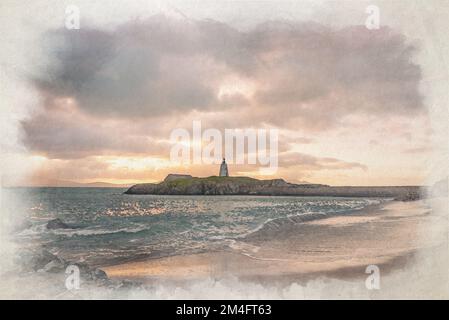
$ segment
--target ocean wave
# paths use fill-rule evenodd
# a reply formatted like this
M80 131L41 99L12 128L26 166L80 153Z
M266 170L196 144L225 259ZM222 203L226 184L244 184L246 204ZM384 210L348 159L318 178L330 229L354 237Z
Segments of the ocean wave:
M325 218L329 216L328 214L324 213L301 213L301 214L284 217L270 218L265 221L253 229L244 234L235 237L235 239L244 239L249 237L259 232L271 230L280 230L284 226L288 224L289 226L292 223L296 224L310 221Z
M132 233L132 234L140 232L149 230L148 226L139 226L135 227L126 227L118 229L100 229L102 228L96 229L91 228L81 229L64 229L52 230L51 232L58 235L64 235L69 237L76 236L85 236L106 235L111 234L128 233Z
M30 237L37 237L44 233L46 230L46 224L37 224L22 230L15 235L20 238L21 237L27 238Z
M88 236L103 235L125 233L136 233L149 230L148 226L142 225L125 227L117 229L95 228L90 227L86 228L60 229L50 230L46 228L46 223L42 224L38 224L34 225L29 228L23 230L16 234L17 237L22 237L27 238L38 237L47 234L63 235L68 237L77 236Z
M356 204L350 203L342 205L345 208L327 212L305 212L289 215L284 217L270 218L265 221L257 227L242 235L235 237L235 239L245 239L257 234L266 234L274 232L278 232L286 227L292 226L293 225L331 217L340 215L353 213L367 208L371 206L380 204L384 200L376 199L366 199L366 202L362 204Z
M135 206L123 205L123 198L109 195L99 202L95 197L96 207L92 207L91 202L77 201L73 203L69 201L57 205L51 210L43 212L37 210L33 215L37 217L31 220L32 226L17 235L27 241L32 241L60 251L69 256L80 256L93 261L146 256L150 253L155 256L184 254L194 251L205 251L230 249L255 256L254 248L239 244L249 238L255 236L273 240L290 226L336 215L346 214L383 201L378 199L354 198L313 198L309 197L297 198L290 197L282 198L260 197L254 198L242 197L226 198L195 198L195 202L188 198L167 198L163 197L131 198L137 202ZM80 227L72 229L61 229L49 230L45 227L48 220L59 216L63 221ZM159 214L134 214L135 209L141 213L147 213L153 208L164 208L164 212ZM129 212L123 210L132 207Z

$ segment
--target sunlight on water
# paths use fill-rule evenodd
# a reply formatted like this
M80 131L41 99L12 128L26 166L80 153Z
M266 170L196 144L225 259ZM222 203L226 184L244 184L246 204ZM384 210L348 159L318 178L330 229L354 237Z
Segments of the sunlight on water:
M141 196L125 195L122 189L92 188L23 188L7 190L20 195L24 212L28 222L17 231L16 238L19 242L40 245L57 252L71 261L78 260L85 261L95 264L103 264L116 260L140 257L157 257L198 252L232 247L233 239L240 239L262 228L268 223L281 223L285 219L289 223L300 223L305 216L314 219L332 214L343 214L383 201L379 199L353 198L304 197L218 196L159 196L153 195ZM73 228L49 230L45 226L49 220L59 218Z

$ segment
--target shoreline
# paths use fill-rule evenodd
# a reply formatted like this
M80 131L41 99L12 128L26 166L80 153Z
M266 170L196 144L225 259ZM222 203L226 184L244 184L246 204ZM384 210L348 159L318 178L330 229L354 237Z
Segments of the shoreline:
M414 240L418 227L429 211L421 200L410 202L389 201L378 205L373 205L345 214L339 214L315 220L295 223L294 221L279 225L268 225L242 239L231 241L227 250L140 260L99 267L112 279L137 281L148 284L160 281L164 282L187 283L198 279L213 278L236 277L241 280L261 283L270 282L289 284L293 282L304 283L310 280L322 277L341 279L351 279L366 278L365 269L367 265L375 264L387 273L404 268L413 259L414 253L422 247L432 245L425 243L419 244Z

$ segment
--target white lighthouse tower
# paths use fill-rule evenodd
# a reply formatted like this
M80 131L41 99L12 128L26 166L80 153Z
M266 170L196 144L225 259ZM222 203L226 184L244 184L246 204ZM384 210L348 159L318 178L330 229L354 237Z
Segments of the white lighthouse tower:
M225 161L225 158L223 158L223 160L220 166L219 176L223 177L227 177L229 176L228 169L227 165Z

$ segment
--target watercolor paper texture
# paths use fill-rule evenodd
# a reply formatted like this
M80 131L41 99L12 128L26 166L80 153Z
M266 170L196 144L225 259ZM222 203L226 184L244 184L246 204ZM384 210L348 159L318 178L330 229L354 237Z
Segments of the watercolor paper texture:
M9 299L134 298L237 298L325 299L330 298L449 298L448 201L449 6L447 1L107 1L4 1L0 3L1 38L0 47L1 194L0 297Z

